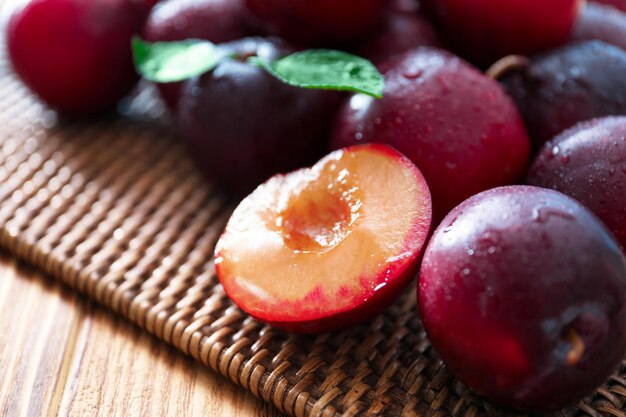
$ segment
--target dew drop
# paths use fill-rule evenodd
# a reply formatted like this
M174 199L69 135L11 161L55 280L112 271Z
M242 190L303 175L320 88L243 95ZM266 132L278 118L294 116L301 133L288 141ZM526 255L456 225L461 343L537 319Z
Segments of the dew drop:
M404 72L403 75L406 79L410 79L411 80L419 78L423 73L424 72L420 69L411 69Z

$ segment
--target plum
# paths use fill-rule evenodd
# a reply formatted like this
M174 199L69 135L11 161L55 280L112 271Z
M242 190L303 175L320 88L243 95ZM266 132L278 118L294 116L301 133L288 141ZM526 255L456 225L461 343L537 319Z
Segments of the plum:
M15 9L9 18L6 38L9 57L15 71L25 84L45 102L52 107L67 115L75 116L90 115L110 109L129 92L138 80L133 64L130 44L132 36L140 31L149 9L149 4L128 0L34 0Z
M325 150L331 125L336 111L339 95L331 91L311 90L290 86L280 81L258 66L247 63L247 59L254 56L268 60L276 59L294 50L276 41L259 38L248 38L222 45L233 53L234 58L221 62L213 71L187 81L183 87L179 109L178 120L183 140L187 143L192 157L204 174L222 188L235 194L247 192L273 174L307 165L317 160Z
M626 50L598 41L588 41L570 45L533 57L526 68L508 73L501 79L507 90L516 102L524 118L530 134L537 148L557 134L579 122L599 117L626 114Z
M548 1L508 0L427 0L422 2L441 24L442 29L452 42L465 56L487 65L499 58L509 54L530 54L561 45L568 40L582 0L552 0Z
M562 133L552 140L546 143L534 162L528 175L528 180L530 184L554 189L576 198L597 214L615 235L623 248L626 248L626 116L608 117L580 123Z
M592 0L593 3L598 3L608 5L618 9L622 11L626 12L626 0Z
M582 10L576 23L572 37L573 42L577 42L596 39L619 47L626 50L626 13L612 7L604 5L592 3L588 3Z
M296 44L319 46L348 44L357 40L373 29L381 17L387 0L245 0L248 7L257 21L257 25L269 35L278 35Z
M466 198L486 189L511 183L523 176L529 159L530 145L522 120L515 106L496 81L484 75L460 59L446 52L432 48L422 47L395 58L384 64L386 81L383 98L378 100L359 94L353 96L341 109L331 140L331 146L336 149L360 143L377 142L393 146L412 160L426 177L433 197L434 217L438 222L451 209Z
M223 43L240 39L252 34L245 23L249 19L244 0L168 0L158 5L149 16L143 31L143 38L149 42L168 41L177 41L189 39L199 39L206 40L216 43ZM162 97L170 109L175 109L179 98L182 83L157 84Z
M445 43L440 37L433 25L426 18L415 12L392 11L388 11L385 15L381 24L373 34L366 39L358 49L358 54L370 60L376 64L380 64L394 56L399 55L420 46L444 47Z
M614 238L596 216L575 200L556 191L530 186L510 186L493 189L474 196L453 210L436 230L426 250L419 279L418 298L422 321L432 344L446 365L457 377L479 393L498 403L522 409L551 409L571 404L590 394L614 372L626 354L626 260Z
M393 302L414 276L431 225L431 202L427 184L418 169L404 155L384 145L370 144L348 148L331 153L313 166L284 175L277 175L259 187L239 205L233 214L215 249L216 271L227 294L243 309L258 319L285 330L304 333L317 333L341 329L372 318ZM396 215L389 217L389 207L394 207Z

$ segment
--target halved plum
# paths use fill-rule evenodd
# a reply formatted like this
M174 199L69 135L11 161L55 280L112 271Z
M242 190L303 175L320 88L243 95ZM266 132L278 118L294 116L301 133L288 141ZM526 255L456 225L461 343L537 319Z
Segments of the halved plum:
M317 333L340 329L370 319L388 306L415 275L417 264L430 229L432 213L430 192L422 174L408 158L386 145L368 144L348 148L331 153L312 167L273 177L247 197L234 212L215 250L216 269L223 287L232 300L254 317L284 330L303 333Z

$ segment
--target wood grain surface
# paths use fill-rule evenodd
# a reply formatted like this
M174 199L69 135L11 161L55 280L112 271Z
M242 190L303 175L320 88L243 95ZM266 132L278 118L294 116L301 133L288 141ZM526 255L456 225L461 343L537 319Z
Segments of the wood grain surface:
M80 417L103 416L238 416L277 417L282 415L272 406L260 401L190 358L186 357L169 346L84 298L50 278L16 262L7 254L0 252L0 416L75 416Z

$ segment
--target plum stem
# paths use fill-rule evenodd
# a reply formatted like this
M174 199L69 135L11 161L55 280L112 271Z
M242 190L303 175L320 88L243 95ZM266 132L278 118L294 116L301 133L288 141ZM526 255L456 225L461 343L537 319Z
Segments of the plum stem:
M585 352L586 347L583 341L575 330L570 328L567 332L566 336L566 340L570 343L571 347L566 356L566 360L567 364L571 366L575 365L580 362Z
M509 55L502 58L496 62L486 71L486 75L496 80L498 80L511 71L524 69L528 67L530 63L528 57L520 55Z

